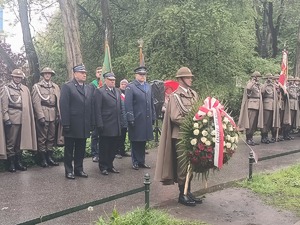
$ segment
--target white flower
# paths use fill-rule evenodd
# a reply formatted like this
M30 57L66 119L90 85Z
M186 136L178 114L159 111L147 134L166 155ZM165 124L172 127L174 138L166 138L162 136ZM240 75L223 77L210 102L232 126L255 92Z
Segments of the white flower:
M197 134L198 136L200 132L199 129L195 129L193 132L193 134L197 136Z
M195 138L190 141L191 145L193 145L193 146L197 144L197 139Z
M230 125L228 130L230 131L233 131L233 127L231 126Z
M227 135L226 138L226 140L231 140L231 136L229 135Z
M226 130L227 128L226 124L222 124L223 129Z
M199 124L198 123L194 123L193 127L194 125L194 128L198 129L196 128L199 128Z
M208 139L205 143L206 146L210 146L211 144L211 143Z
M235 138L235 143L238 143L238 135L236 135Z
M227 142L226 144L226 148L231 148L231 143Z
M204 143L208 140L207 139L206 137L201 137L201 142Z
M203 130L202 133L203 136L207 136L208 134L209 133L205 130Z
M94 210L92 206L89 206L87 210L90 212L92 212Z
M213 114L210 110L207 114L208 117L212 117L213 115Z
M209 121L207 119L203 119L202 123L203 121L203 124L205 124Z
M215 136L216 133L214 129L211 133L212 136Z
M212 139L212 143L213 141L215 144L216 138L214 136Z
M235 137L231 137L230 141L232 142L230 143L234 143L236 139Z
M227 124L229 121L227 117L224 117L223 122Z

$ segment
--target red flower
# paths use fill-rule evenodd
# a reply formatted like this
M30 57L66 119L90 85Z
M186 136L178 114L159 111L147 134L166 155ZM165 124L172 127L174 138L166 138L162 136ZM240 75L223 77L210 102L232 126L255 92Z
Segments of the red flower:
M200 151L199 150L195 150L194 154L195 156L199 156L200 155Z
M205 148L204 144L200 143L198 145L198 149L201 151L205 150Z
M192 164L197 164L198 163L198 159L195 157L194 156L191 160Z
M191 158L192 158L193 154L192 150L191 152L190 150L187 154L188 157Z
M206 156L203 156L199 158L204 161L205 160L208 158Z
M213 147L212 146L208 146L210 147L207 147L206 151L207 149L207 152L212 152L213 151Z
M207 156L208 159L211 159L212 158L212 154L210 153L208 153Z

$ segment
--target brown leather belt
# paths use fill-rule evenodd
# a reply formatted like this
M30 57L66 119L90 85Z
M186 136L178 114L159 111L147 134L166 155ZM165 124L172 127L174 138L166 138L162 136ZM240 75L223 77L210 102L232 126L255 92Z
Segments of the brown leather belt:
M41 105L47 107L51 108L55 108L57 106L53 105L48 104L50 103L45 102L41 102Z
M18 109L16 110L21 110L22 112L22 106L8 105L9 108Z

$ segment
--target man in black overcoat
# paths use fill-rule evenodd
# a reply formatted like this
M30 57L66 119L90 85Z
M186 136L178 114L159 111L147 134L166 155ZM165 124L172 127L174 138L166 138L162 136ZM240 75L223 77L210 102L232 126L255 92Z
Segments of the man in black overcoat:
M101 174L106 175L110 173L119 173L119 171L113 167L113 163L117 149L118 145L118 141L121 135L121 94L120 90L115 88L115 76L113 72L109 72L104 74L105 82L104 86L99 89L95 89L95 120L99 135L99 147L101 150L99 156L99 167Z
M127 117L128 125L128 135L131 142L131 146L132 168L136 170L140 168L150 168L150 166L145 163L145 152L146 142L153 139L153 130L152 126L156 118L154 105L152 93L150 85L146 82L146 78L147 72L146 67L142 66L134 70L135 74L135 80L127 85L125 92L125 108Z
M83 170L83 162L86 146L86 139L90 136L90 132L93 128L94 124L93 115L93 95L94 87L85 84L86 78L86 70L84 65L81 64L74 67L73 70L74 79L62 85L61 90L60 106L61 112L61 120L63 127L63 133L65 145L64 152L64 162L66 179L75 179L75 176L83 177L87 178L88 176ZM74 171L72 163L74 157Z

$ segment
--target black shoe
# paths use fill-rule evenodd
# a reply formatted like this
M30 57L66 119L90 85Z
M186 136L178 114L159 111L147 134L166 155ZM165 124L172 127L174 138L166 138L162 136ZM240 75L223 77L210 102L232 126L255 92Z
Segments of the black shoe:
M196 206L195 200L194 202L192 199L191 199L186 195L181 194L180 196L179 194L178 202L184 205L189 206Z
M88 178L88 174L87 174L83 171L77 171L79 172L75 172L74 175L77 176L85 178Z
M15 163L15 156L11 156L7 158L8 166L8 171L11 172L16 172Z
M73 173L66 173L66 175L65 175L67 179L75 179L75 177Z
M120 171L119 171L113 167L113 168L106 170L109 172L116 173L120 173Z
M255 143L250 140L247 140L246 143L250 146L255 146Z
M108 175L109 174L107 170L102 170L101 173L103 175Z
M135 170L139 170L139 166L135 164L131 167Z
M146 168L150 169L151 167L149 165L145 164L138 164L138 167L141 168Z
M276 138L272 138L268 141L271 143L275 143L276 142Z
M262 138L261 141L261 143L268 144L270 143L269 139L267 138Z
M146 149L145 154L149 154L149 150L148 152Z
M54 161L52 157L53 153L53 151L47 151L47 161L48 165L53 166L59 166L59 163Z
M194 196L191 192L188 192L187 194L189 198L195 202L197 204L202 204L202 202L203 202L201 198L198 198Z

